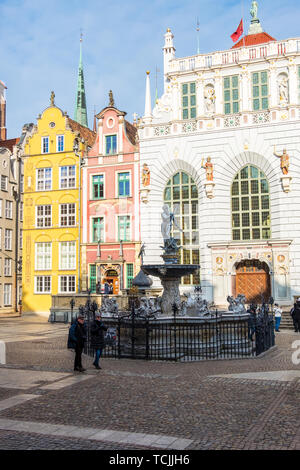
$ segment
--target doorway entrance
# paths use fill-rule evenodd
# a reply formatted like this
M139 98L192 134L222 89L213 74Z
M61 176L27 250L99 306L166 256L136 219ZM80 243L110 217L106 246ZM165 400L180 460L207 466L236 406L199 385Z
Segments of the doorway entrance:
M112 292L110 292L110 294L117 295L119 294L119 278L118 274L116 270L110 269L105 272L105 275L103 279L103 285L106 283L108 283L110 287L111 289L112 287Z
M236 270L236 296L243 293L246 297L246 303L262 303L262 295L267 303L271 295L271 283L269 271L267 264L258 260L244 260L237 265Z

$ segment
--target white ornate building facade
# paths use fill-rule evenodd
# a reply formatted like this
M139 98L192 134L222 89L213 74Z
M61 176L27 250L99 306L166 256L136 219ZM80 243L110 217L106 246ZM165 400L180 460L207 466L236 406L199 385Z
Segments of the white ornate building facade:
M145 115L139 123L140 167L147 163L151 173L150 186L141 190L141 238L146 247L144 264L162 263L161 254L162 238L160 229L162 207L165 202L172 208L183 231L174 234L182 247L181 263L200 263L200 279L196 276L183 278L182 291L188 290L200 282L206 298L218 305L227 305L226 296L244 293L249 301L259 302L262 294L266 300L271 296L282 305L290 305L300 293L300 38L277 41L263 31L258 18L253 16L249 34L230 50L179 58L175 57L174 37L169 28L165 34L164 57L164 93L152 111L151 105L149 72L147 78Z

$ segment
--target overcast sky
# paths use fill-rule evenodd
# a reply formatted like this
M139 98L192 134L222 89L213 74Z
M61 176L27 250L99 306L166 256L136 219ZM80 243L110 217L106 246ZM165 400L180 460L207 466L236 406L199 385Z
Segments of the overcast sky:
M145 70L151 70L151 84L153 101L155 96L155 68L159 68L161 72L158 76L158 91L160 96L162 89L163 56L162 50L166 28L172 28L177 58L197 53L196 23L199 16L200 28L200 48L203 53L230 48L233 44L229 36L236 30L242 15L242 0L52 0L0 0L0 79L7 85L7 116L8 138L19 136L24 123L35 122L37 117L49 104L50 92L54 89L56 96L56 105L73 117L74 113L79 55L79 41L81 27L84 35L83 56L89 125L93 125L94 107L98 112L108 104L108 93L111 88L114 92L115 106L128 113L127 118L131 122L133 113L144 114ZM259 0L259 16L264 30L277 39L283 39L300 36L300 0ZM246 32L249 28L251 0L244 0L244 19Z

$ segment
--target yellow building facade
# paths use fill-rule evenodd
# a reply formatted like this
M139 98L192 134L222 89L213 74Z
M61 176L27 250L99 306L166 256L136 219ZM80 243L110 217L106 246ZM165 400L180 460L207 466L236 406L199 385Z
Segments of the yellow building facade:
M26 141L24 160L24 212L23 235L23 277L22 296L23 312L31 312L49 315L53 295L62 294L75 294L80 291L81 277L80 254L80 204L80 167L88 147L93 145L95 134L87 128L80 125L71 119L54 104L54 95L52 95L51 104L39 117L33 135Z

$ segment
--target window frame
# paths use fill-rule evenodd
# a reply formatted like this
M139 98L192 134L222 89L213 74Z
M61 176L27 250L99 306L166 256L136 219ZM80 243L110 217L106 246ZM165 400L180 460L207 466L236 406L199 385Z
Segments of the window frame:
M36 171L36 190L37 192L46 191L51 191L52 189L52 167L45 167L43 168L37 168ZM46 178L45 173L46 175L46 170L49 170L50 174L50 177ZM43 171L43 178L40 178L39 176L39 172L40 172ZM42 183L43 188L39 188L39 184ZM49 183L50 180L50 187L47 187L47 182Z
M12 284L8 283L5 283L3 289L3 305L4 307L8 307L12 306ZM9 302L6 302L6 298L8 294L9 298ZM8 292L6 292L6 287L10 288Z
M71 189L76 189L76 176L77 178L76 169L76 165L65 165L59 167L59 188L60 190ZM63 178L62 176L62 172L66 167L67 169L67 176ZM74 175L70 175L70 169L73 168L74 170ZM62 185L62 180L66 181L67 185L65 186ZM70 180L74 180L74 186L70 185Z
M35 275L34 280L34 294L41 295L48 295L52 293L52 276L50 275ZM45 280L48 279L50 280L50 285L49 290L45 291ZM39 280L37 279L42 279L42 289L44 290L39 291L37 287L38 287L37 281Z
M35 228L40 229L47 229L52 227L52 205L50 204L46 204L42 205L38 205L35 207L36 211ZM45 212L45 208L48 207L50 207L50 216L48 213L46 216ZM42 215L38 215L38 210L39 208L43 208L43 213ZM50 225L46 225L45 222L49 217L50 219ZM39 226L38 224L38 220L42 220L43 221L43 225Z
M57 153L61 153L65 151L65 136L62 134L60 134L56 136L56 143ZM62 138L62 149L60 149L61 144L60 142L60 138Z
M59 225L61 228L70 227L76 227L76 203L74 202L70 203L63 203L59 204ZM62 206L67 206L67 213L63 215L62 212ZM70 206L74 206L74 214L70 213ZM62 224L62 218L66 218L67 222L67 224ZM74 224L70 224L70 218L71 218L74 217Z
M50 147L49 142L50 144L49 136L42 136L41 145L41 153L44 154L49 154L50 152ZM47 141L47 151L45 151L45 141Z
M77 255L76 245L77 247L76 241L72 240L68 241L59 242L59 271L75 271L76 269ZM64 245L68 247L68 248L64 253L63 249ZM64 257L67 261L65 265L64 265L63 261ZM74 246L73 251L71 249L70 251L70 246Z
M100 200L105 199L105 174L103 173L99 173L101 174L92 174L91 177L91 195L90 199L93 200ZM103 196L97 197L95 197L95 193L94 188L96 186L98 187L102 184L100 183L94 183L94 178L102 178L103 194Z
M59 275L59 284L58 282L59 288L59 293L62 294L72 294L76 293L76 275L68 275L62 274L64 275ZM67 281L67 289L65 290L62 289L62 280L65 278ZM74 281L74 290L71 290L70 287L70 281L73 277Z
M108 134L104 136L104 143L105 155L108 156L117 155L118 153L118 134L114 133L116 134ZM108 139L110 138L112 142L112 140L114 137L115 139L115 151L111 152L107 152ZM110 145L113 147L112 143L111 141Z
M4 243L5 251L12 251L12 246L13 230L8 228L5 228L5 239ZM9 241L9 243L6 242ZM8 236L9 233L9 238Z
M118 171L117 174L116 183L117 181L117 198L125 198L132 197L131 186L132 188L131 177L131 171ZM128 181L129 185L129 194L123 195L120 194L120 175L124 175L127 174L129 175ZM125 182L125 186L127 181L127 179ZM124 184L123 185L124 187Z
M36 242L35 245L35 271L48 271L52 270L52 242ZM42 266L40 267L39 263L39 259L42 259ZM41 252L39 252L39 248L42 248ZM45 249L49 247L49 250Z
M195 81L190 81L192 82L186 82L181 84L181 98L182 120L187 120L196 119L197 117L197 86ZM193 85L195 89L193 93L191 90L191 86ZM193 105L192 102L192 97L196 98L195 99L195 103ZM187 88L187 93L184 93L184 89L185 85ZM187 100L187 105L184 105L184 101L185 97ZM185 115L186 110L187 111L187 115L185 117ZM194 110L194 112L191 111Z
M132 232L131 215L129 214L118 214L117 217L117 231L118 239L117 237L118 242L128 242L132 241ZM120 237L120 220L121 218L124 219L126 218L127 220L125 228L125 235L127 235L127 230L129 230L129 239ZM128 228L127 226L128 223ZM124 226L123 229L124 231Z

